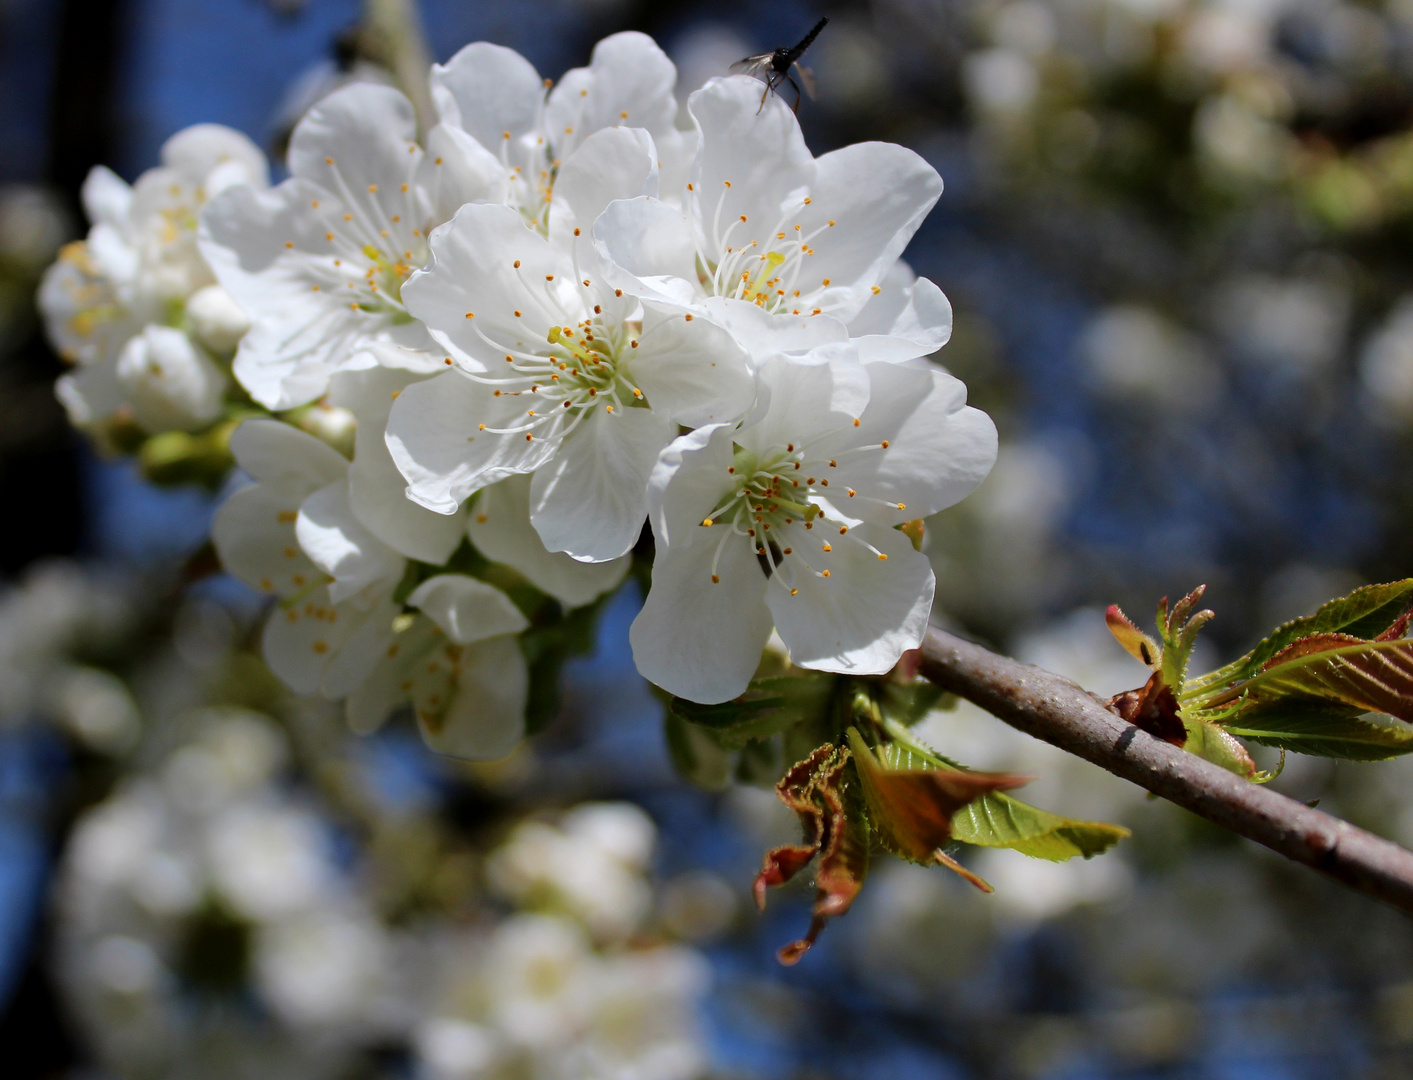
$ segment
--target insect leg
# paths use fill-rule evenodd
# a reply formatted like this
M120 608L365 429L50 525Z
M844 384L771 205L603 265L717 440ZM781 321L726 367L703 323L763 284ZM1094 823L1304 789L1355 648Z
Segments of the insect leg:
M792 110L798 115L798 109L802 96L802 92L800 87L788 73L783 73L782 76L796 91L797 97Z

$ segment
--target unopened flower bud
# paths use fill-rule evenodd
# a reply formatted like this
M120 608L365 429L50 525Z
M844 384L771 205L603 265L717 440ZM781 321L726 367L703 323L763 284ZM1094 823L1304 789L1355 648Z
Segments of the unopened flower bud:
M118 380L140 422L154 433L173 430L197 431L220 416L226 376L182 331L168 327L150 326L124 346L116 365Z
M248 317L230 295L218 285L210 285L195 292L187 302L187 313L193 333L198 341L217 354L228 355L233 353L250 324Z

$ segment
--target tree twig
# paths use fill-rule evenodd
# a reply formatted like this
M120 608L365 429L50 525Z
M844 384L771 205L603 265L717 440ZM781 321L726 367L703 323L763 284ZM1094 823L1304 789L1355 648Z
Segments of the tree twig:
M1128 724L1093 696L1065 678L998 655L978 645L934 628L929 630L922 647L921 673L939 686L974 703L1023 732L1059 747L1221 826L1408 913L1413 913L1413 852L1265 787L1252 783Z

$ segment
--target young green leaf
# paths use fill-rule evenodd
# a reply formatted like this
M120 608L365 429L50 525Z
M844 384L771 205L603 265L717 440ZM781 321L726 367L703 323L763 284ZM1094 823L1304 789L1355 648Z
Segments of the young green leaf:
M1188 683L1188 691L1192 692L1249 678L1259 672L1271 658L1301 639L1315 634L1342 633L1359 639L1370 640L1386 636L1401 637L1406 630L1406 617L1413 598L1413 578L1388 583L1363 586L1344 597L1329 601L1312 614L1285 623L1238 660ZM1400 632L1387 635L1394 628Z
M954 839L977 846L1007 848L1035 858L1059 862L1077 856L1088 858L1103 853L1131 834L1122 826L1066 818L1035 807L1002 792L992 792L966 805L952 817L952 835ZM955 770L960 767L938 755L928 752L914 741L911 746L895 740L877 747L878 758L890 768Z
M1115 638L1124 649L1141 662L1150 667L1155 666L1162 651L1160 645L1136 626L1122 611L1117 605L1110 605L1106 611L1106 624Z
M1239 702L1238 708L1224 726L1244 726L1246 718L1267 709L1321 703L1344 713L1380 712L1404 721L1413 721L1413 639L1365 641L1347 634L1327 633L1304 637L1270 658L1255 676L1201 701L1201 710L1208 712Z
M1241 714L1226 730L1230 733L1262 744L1300 753L1360 761L1384 760L1413 751L1413 727L1394 721L1380 723L1366 718L1361 714L1341 714L1323 706L1292 706Z
M1233 735L1216 724L1200 718L1193 717L1184 719L1188 737L1183 747L1187 751L1214 763L1248 780L1252 780L1256 775L1256 767L1245 747Z

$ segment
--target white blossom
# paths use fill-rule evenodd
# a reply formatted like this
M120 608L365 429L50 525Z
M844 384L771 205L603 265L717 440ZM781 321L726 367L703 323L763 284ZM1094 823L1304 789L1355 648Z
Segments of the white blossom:
M467 135L474 149L465 154L487 187L479 202L502 203L517 209L527 223L547 232L552 202L561 181L557 174L592 135L607 128L635 128L646 132L657 149L653 165L664 172L669 190L678 191L694 146L693 135L676 130L675 67L652 39L638 32L623 32L596 43L589 67L569 70L547 96L544 82L531 64L515 51L481 41L464 47L444 66L434 65L431 75L433 96L442 125ZM579 222L587 230L591 218Z
M689 110L701 135L701 146L681 195L681 209L647 195L612 203L594 226L595 245L614 268L614 284L634 294L706 314L731 331L755 359L807 352L819 344L847 339L850 325L886 284L903 292L901 300L864 316L856 336L870 338L899 331L894 342L862 345L863 359L907 359L936 351L950 335L951 309L934 284L887 277L899 255L941 193L941 178L918 154L891 143L860 143L813 158L791 109L773 94L761 106L759 82L743 76L712 80L689 98Z
M676 436L678 422L693 426L737 419L749 407L755 390L745 353L711 322L622 295L586 272L577 257L578 239L560 248L525 227L517 214L503 207L468 206L434 239L434 264L407 287L408 302L459 364L438 378L410 389L393 405L387 441L408 483L408 496L440 513L453 513L469 494L507 476L533 472L529 515L547 548L587 560L609 560L625 554L637 539L645 516L648 476L659 452ZM580 156L599 150L618 167L618 185L565 169L558 188L568 201L602 205L619 188L642 185L652 166L649 148L627 131L595 134L579 151Z
M836 359L815 367L774 360L760 374L768 405L760 416L739 429L715 424L680 437L664 452L652 477L650 518L657 543L652 588L630 636L639 672L673 694L704 702L722 702L745 691L774 624L797 665L860 674L882 673L922 640L935 587L929 563L894 526L937 512L966 496L983 479L996 457L996 431L987 415L965 405L965 387L937 369Z
M415 369L425 354L416 351L430 344L422 327L408 315L401 301L401 285L426 257L426 232L439 221L439 191L452 175L417 144L412 106L402 94L389 87L357 83L335 92L312 108L292 135L288 156L291 178L272 189L235 188L211 203L202 216L202 249L223 287L253 319L235 357L234 374L256 400L272 409L287 409L322 396L334 371L374 364L366 348L377 342L395 347L384 356Z
M55 390L76 425L87 429L108 419L130 402L114 365L123 347L146 327L187 328L186 303L215 281L197 246L197 217L207 201L229 187L267 184L267 165L261 152L242 134L217 125L202 124L178 132L162 148L162 166L146 171L132 188L105 167L96 167L85 181L82 202L93 226L86 240L67 245L40 285L39 303L52 342L63 357L76 364L78 370L61 378Z
M117 382L138 421L152 433L170 430L197 431L221 416L227 376L183 331L159 325L150 325L126 343L118 357L115 368Z
M684 141L671 125L674 68L644 35L623 34L599 43L592 67L571 72L547 101L544 86L528 62L511 50L483 43L472 44L431 75L441 121L419 146L411 104L396 89L364 83L344 87L317 103L295 129L289 152L291 179L267 193L236 191L212 205L203 217L203 248L222 283L242 307L257 314L234 362L236 375L256 400L271 408L287 408L319 398L333 372L371 364L370 344L389 346L376 355L379 362L423 371L430 357L425 329L409 313L401 295L403 283L428 260L428 234L465 203L501 203L521 210L525 220L547 228L554 179L588 135L605 127L635 126L658 132L675 148Z

